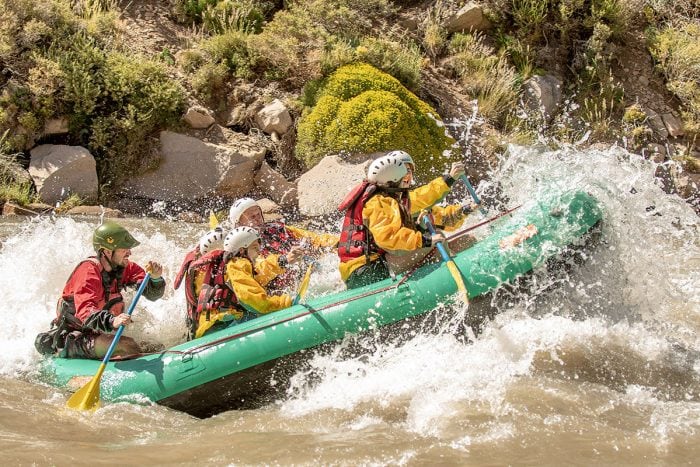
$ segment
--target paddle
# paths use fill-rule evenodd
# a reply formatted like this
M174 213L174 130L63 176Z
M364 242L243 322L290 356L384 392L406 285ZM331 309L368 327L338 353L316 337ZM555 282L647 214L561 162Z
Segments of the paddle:
M215 214L211 209L209 212L209 226L210 230L214 230L215 229L219 226L219 222Z
M436 246L441 256L452 276L456 284L462 302L467 305L469 304L468 293L461 274L456 264L450 257L445 248L442 242L438 242ZM428 229L431 235L435 235L436 232L430 220L427 215L423 215L423 222Z
M69 408L77 410L94 410L99 406L100 384L101 377L110 358L123 332L125 326L121 325L115 334L113 340L104 357L97 372L91 381L74 393L68 400L66 404ZM150 278L150 272L147 272L130 305L127 312L130 317Z
M463 181L467 188L472 198L477 205L478 205L482 204L475 190L465 174L461 174L460 179ZM484 215L486 215L486 210L482 207L480 207L480 212Z
M298 292L291 305L296 305L303 299L307 292L314 263L310 263L302 280L300 284Z

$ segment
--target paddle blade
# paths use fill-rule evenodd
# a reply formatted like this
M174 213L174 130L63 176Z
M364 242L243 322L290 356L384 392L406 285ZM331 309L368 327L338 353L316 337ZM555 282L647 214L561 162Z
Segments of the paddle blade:
M451 260L445 262L447 267L451 274L456 284L459 293L460 299L463 303L467 305L469 304L468 293L462 277L460 272L456 264Z
M103 362L92 380L73 394L66 403L67 407L76 410L94 410L99 407L100 397L100 381L106 365Z
M212 210L210 210L209 217L209 226L210 230L214 230L219 224L219 222L215 214Z
M293 302L293 306L297 304L303 299L306 294L308 288L313 267L313 262L308 267L306 272L300 284L298 293L296 297Z

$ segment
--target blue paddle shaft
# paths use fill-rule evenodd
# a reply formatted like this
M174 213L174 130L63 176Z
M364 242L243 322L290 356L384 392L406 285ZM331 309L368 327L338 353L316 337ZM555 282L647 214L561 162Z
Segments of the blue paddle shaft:
M130 317L135 307L147 284L150 279L150 273L147 272L128 308L127 313ZM109 361L114 350L122 334L125 327L124 325L121 325L115 334L111 344L106 353L103 359L102 363L105 364Z
M438 242L436 246L442 257L445 262L450 261L450 258L442 242ZM424 219L425 224L429 231L431 235L435 235L436 232L430 220L426 216Z
M464 174L460 176L460 178L464 183L472 198L476 204L480 204L481 202L475 190L470 182L466 176L466 174ZM486 214L484 208L479 208L482 213L482 214Z

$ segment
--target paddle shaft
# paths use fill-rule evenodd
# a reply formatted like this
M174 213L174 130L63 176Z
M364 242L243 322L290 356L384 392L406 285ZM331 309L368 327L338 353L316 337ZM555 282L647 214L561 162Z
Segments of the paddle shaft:
M310 282L310 278L314 264L315 263L310 263L302 280L300 284L298 292L291 305L297 305L304 297L308 288L309 282Z
M438 242L436 246L441 256L452 276L456 284L462 302L468 305L469 303L468 292L460 271L456 264L450 257L442 242ZM431 235L436 235L435 229L427 215L424 218L424 222Z
M145 289L147 284L150 279L150 274L151 273L147 272L127 310L127 315L131 316L135 307L137 302ZM109 361L114 350L124 330L125 326L121 325L115 334L111 344L106 353L102 363L105 364Z
M473 201L478 205L482 204L475 190L466 175L467 174L463 174L459 177L464 183L471 196L473 200ZM480 212L485 215L486 215L486 210L482 207L481 206L480 211Z

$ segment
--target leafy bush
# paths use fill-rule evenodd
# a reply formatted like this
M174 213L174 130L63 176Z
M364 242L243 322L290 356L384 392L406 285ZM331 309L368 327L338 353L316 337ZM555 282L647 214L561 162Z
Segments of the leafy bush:
M679 98L683 105L682 117L685 131L691 135L700 135L700 24L691 20L656 31L652 31L649 38L650 50L660 69L667 79L667 88Z
M508 115L515 107L518 97L518 91L521 80L515 71L508 63L506 57L496 55L490 47L486 46L480 36L461 34L455 34L449 45L449 51L450 55L446 62L446 67L456 75L466 92L478 101L478 107L481 115L494 122L503 123Z
M404 87L397 79L367 64L352 64L340 68L325 80L318 89L315 107L303 116L298 126L297 154L308 167L315 166L325 155L342 153L349 154L362 154L399 149L409 152L414 158L420 172L435 173L434 164L454 142L445 132L444 128L436 119L437 113Z

